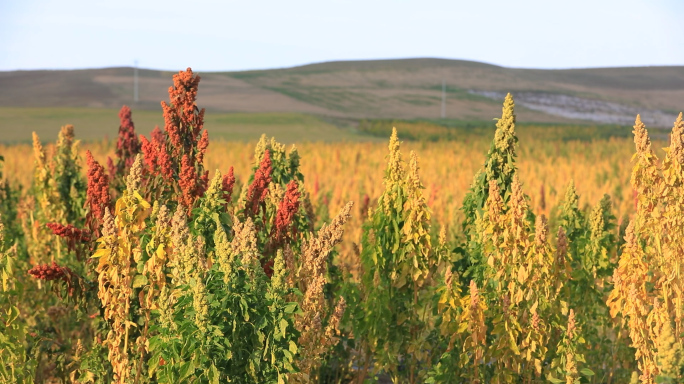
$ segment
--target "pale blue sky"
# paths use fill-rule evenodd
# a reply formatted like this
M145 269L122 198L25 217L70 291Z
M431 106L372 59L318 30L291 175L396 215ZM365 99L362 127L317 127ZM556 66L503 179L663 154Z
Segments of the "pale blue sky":
M198 71L273 68L336 60L420 57L434 57L474 60L511 67L554 68L659 65L684 65L684 0L517 0L499 1L489 0L451 1L419 0L346 1L338 0L292 1L124 0L73 0L51 1L29 0L0 0L0 70L87 68L132 65L137 58L140 67L173 70L183 69L189 66Z

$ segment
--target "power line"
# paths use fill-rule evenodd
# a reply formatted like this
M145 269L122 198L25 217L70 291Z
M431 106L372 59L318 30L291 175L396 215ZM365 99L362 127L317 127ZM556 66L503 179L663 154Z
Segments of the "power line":
M138 82L138 62L136 59L134 62L134 102L138 103L139 99Z
M442 119L446 118L446 83L444 79L443 78L442 85L442 96L441 113L441 117Z

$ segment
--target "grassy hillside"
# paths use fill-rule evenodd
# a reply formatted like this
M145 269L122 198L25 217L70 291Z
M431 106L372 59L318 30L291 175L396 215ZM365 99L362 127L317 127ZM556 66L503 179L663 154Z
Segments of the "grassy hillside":
M360 119L436 119L440 117L441 107L442 81L447 85L446 117L450 119L487 121L500 114L500 99L507 91L516 95L518 120L528 122L563 123L589 122L625 124L641 113L648 125L670 126L677 112L684 108L684 67L657 67L548 70L506 68L488 64L456 60L428 59L391 60L330 62L283 69L202 74L198 103L212 112L279 113L302 113L333 118ZM133 86L133 71L131 67L68 71L28 71L0 72L0 107L69 107L118 108L123 104L132 104ZM137 110L158 110L159 102L166 99L166 92L171 83L171 72L140 70L140 101L132 106Z
M282 142L289 143L311 141L346 141L369 140L369 136L359 135L349 128L341 128L313 116L297 113L228 113L208 112L205 117L205 126L212 139L251 141L258 140L262 133L280 138ZM56 136L61 125L74 124L78 138L86 141L106 138L115 139L118 132L118 110L102 108L34 108L0 107L0 142L7 143L30 142L33 130L45 141L52 141ZM164 121L160 111L133 109L133 119L138 133L148 135L156 124L163 128Z

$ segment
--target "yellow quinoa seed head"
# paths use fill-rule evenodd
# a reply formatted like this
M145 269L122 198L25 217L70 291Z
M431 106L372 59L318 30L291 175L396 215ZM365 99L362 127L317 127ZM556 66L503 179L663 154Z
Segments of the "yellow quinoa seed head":
M331 339L339 335L339 324L340 324L346 308L346 303L345 298L341 296L329 320L326 330L325 334L328 339Z
M143 161L143 154L137 154L135 158L134 162L127 177L126 182L127 192L132 195L135 191L139 190L142 179Z
M158 209L157 217L156 226L160 228L165 228L169 226L171 222L171 219L169 209L165 206L167 205L161 205Z
M511 183L512 196L515 196L516 201L523 201L522 183L521 183L517 174L516 173L513 177L512 184Z
M674 159L680 164L684 164L684 122L681 111L675 122L671 133L670 156Z
M532 327L535 331L539 331L540 317L537 311L535 310L533 313L531 323Z
M152 218L156 218L159 212L159 201L154 201L154 202L152 205L150 216Z
M207 262L205 249L206 247L206 242L203 236L195 236L191 246L193 247L196 256L194 264L196 268L195 272L201 276L208 270L208 266Z
M526 213L527 207L527 203L522 189L522 185L516 172L513 176L511 187L510 207L513 211L513 217L518 219L522 219Z
M671 323L668 318L663 324L657 341L658 346L657 353L657 361L661 375L674 377L678 376L678 372L682 362L682 347L681 343L674 335Z
M651 144L649 136L648 138L648 133L644 125L641 120L640 115L637 115L634 127L634 140L636 147L637 153L642 154L651 153Z
M475 310L478 307L479 303L479 291L477 285L474 280L471 280L470 283L469 287L470 295L470 304L471 310Z
M202 279L196 279L194 285L192 286L193 306L195 313L195 323L199 330L201 334L206 332L207 330L209 313L207 297L206 296L206 287Z
M400 182L404 175L400 149L400 143L398 139L397 132L396 128L393 128L392 134L390 138L389 146L388 163L388 176L387 174L388 189L396 183Z
M73 141L74 137L75 137L74 130L74 126L72 125L64 125L66 126L62 126L60 132L60 136L65 140L69 142Z
M243 224L238 221L235 222L233 229L235 235L231 244L231 247L234 252L241 255L241 262L244 267L249 269L254 267L259 263L257 254L258 250L257 245L256 230L252 220L249 216Z
M590 223L590 227L592 235L594 235L602 233L604 228L603 210L600 204L594 207L591 214Z
M512 95L508 93L504 101L502 112L502 116L498 121L496 125L497 129L495 133L495 147L501 152L508 151L514 153L515 137L515 127L516 117L514 111L515 104Z
M566 384L574 384L577 377L577 372L578 374L577 367L575 357L571 352L567 352L565 357L566 359L565 369L566 375Z
M117 232L115 224L115 218L111 213L108 207L105 207L105 213L103 219L103 228L102 232L104 237L112 237L116 236Z
M222 191L222 176L221 172L217 169L213 177L210 182L208 187L205 193L205 198L208 200L212 200L216 201L221 197Z
M351 216L350 213L354 202L348 202L331 222L331 223L322 227L315 236L309 239L303 244L302 249L303 266L302 267L304 275L309 276L314 276L325 273L326 261L329 254L332 250L342 239L344 232L344 225Z
M225 231L221 225L219 220L217 220L217 229L214 234L215 254L215 262L219 264L219 269L224 275L224 281L228 283L232 270L232 264L234 257L231 244Z
M635 250L638 246L635 231L634 224L634 220L630 221L625 231L625 235L624 238L625 242L624 246L626 250L630 250L631 251Z
M187 217L184 209L181 204L179 204L173 217L172 221L172 225L171 238L175 248L179 248L183 246L186 242L189 236L189 232L187 224Z
M270 143L272 155L272 159L274 160L278 160L284 158L286 152L286 148L284 144L281 144L276 141L275 137L272 137Z
M36 132L32 132L33 146L34 156L36 163L37 167L45 167L45 153L39 137Z
M578 196L576 190L574 180L571 179L567 189L566 190L564 198L564 210L568 211L572 209L573 207L577 207L578 200Z
M599 203L599 204L601 208L602 212L607 213L611 211L612 209L612 201L610 195L606 194L605 193Z
M255 148L255 162L257 165L261 162L262 158L263 155L267 147L267 138L266 134L262 134Z
M278 205L283 199L285 195L286 191L280 184L274 183L269 184L268 192L267 201L274 206L278 206Z
M487 204L488 208L489 219L494 222L497 222L499 217L502 213L503 204L503 200L500 194L498 183L496 180L489 180L489 191Z
M556 252L557 256L557 262L564 262L567 255L568 247L568 241L567 236L563 227L559 226L557 237L557 248Z
M537 246L542 246L547 243L548 226L548 222L544 214L537 216L535 224L535 242Z
M567 336L569 339L573 339L576 334L576 327L574 310L570 309L568 317L568 323L566 332Z
M445 275L444 278L445 282L445 286L449 289L451 288L453 276L452 267L451 265L448 265L445 271Z
M440 247L445 247L447 243L447 227L446 225L442 225L438 236L438 243Z
M410 152L409 169L410 173L409 174L409 180L412 185L413 189L418 189L422 188L419 176L419 171L418 158L417 154L413 151Z
M271 280L271 286L276 290L284 290L286 287L286 279L287 270L283 252L281 249L278 249L275 258L274 257L273 274Z

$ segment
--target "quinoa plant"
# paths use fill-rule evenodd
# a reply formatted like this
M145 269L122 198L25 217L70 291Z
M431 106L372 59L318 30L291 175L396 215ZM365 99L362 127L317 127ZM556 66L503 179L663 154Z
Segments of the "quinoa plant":
M485 159L484 167L476 174L473 182L463 201L462 209L464 214L462 225L462 230L465 242L456 249L462 256L457 265L459 273L463 279L475 279L478 284L482 284L484 280L484 269L487 261L483 259L482 251L479 247L480 243L477 239L476 221L478 216L482 216L484 207L487 200L491 181L496 181L503 201L507 202L510 195L513 179L516 169L515 159L518 140L515 129L516 116L514 110L515 104L512 96L509 92L506 97L503 105L501 118L497 120L495 135Z
M136 133L131 110L128 106L123 105L119 113L120 123L117 140L115 153L116 159L114 160L110 157L107 158L108 175L111 180L112 189L121 194L126 187L125 179L128 174L137 154L140 153L141 145Z
M416 154L411 152L408 172L401 157L399 140L395 128L390 139L387 169L384 176L385 189L364 228L360 258L363 267L360 286L347 301L353 303L354 311L350 319L353 332L358 344L362 376L368 371L374 374L386 372L394 381L421 382L434 360L435 319L433 313L434 303L431 282L437 266L438 257L432 248L430 238L430 214L422 191L423 187L418 174L419 168Z
M476 180L464 201L463 209L466 213L463 226L466 242L455 250L466 257L447 267L442 278L437 280L439 299L438 312L441 316L440 332L446 345L438 362L430 373L430 382L448 382L462 380L481 383L538 382L555 379L551 374L549 362L556 361L559 351L557 347L563 328L563 317L568 315L570 303L567 293L573 277L572 262L568 254L568 237L564 228L559 229L555 248L550 239L548 223L544 215L534 217L528 204L529 199L523 192L515 166L515 119L512 96L508 95L484 169L477 174ZM587 259L593 262L599 256L606 260L608 256L604 248L607 228L601 220L609 214L598 210L591 252ZM569 226L573 240L583 235L584 223L580 219L578 210L570 209L563 221L575 220L577 228ZM592 371L583 367L584 380L594 375Z
M17 383L26 384L33 383L37 361L31 356L30 351L32 340L28 333L29 325L26 320L26 313L21 313L26 309L22 308L21 297L25 294L24 283L21 278L20 271L26 265L17 256L17 244L8 244L13 240L5 236L5 227L0 219L0 309L2 313L0 324L0 383Z
M575 315L579 323L583 324L583 335L588 342L579 346L579 351L588 359L586 364L596 375L596 380L605 381L609 380L624 381L632 371L630 366L619 362L631 354L621 324L610 317L606 301L610 292L610 283L617 261L616 221L612 211L610 196L606 195L590 211L588 217L578 207L578 197L572 181L566 191L565 197L560 208L559 223L566 234L569 246L568 253L572 273L563 293L563 297L575 311Z
M634 141L636 145L636 152L632 160L634 164L631 183L637 194L637 213L626 229L625 242L613 279L613 288L608 299L611 317L621 316L627 325L632 346L635 350L639 380L643 383L665 382L680 379L679 370L672 367L680 364L676 353L672 353L680 348L681 338L670 342L668 332L679 336L684 330L682 299L684 285L682 281L681 246L684 236L682 221L682 210L684 206L683 180L684 144L684 122L680 113L672 129L670 145L666 150L665 159L660 163L652 149L646 128L638 115L634 127Z
M535 216L522 181L528 168L518 172L514 104L508 94L485 163L463 200L463 224L450 244L447 226L434 219L428 206L452 198L441 194L443 185L434 182L426 198L421 170L416 152L403 159L396 130L391 133L382 193L373 192L372 180L357 180L362 204L345 203L334 218L328 210L344 198L345 190L314 182L314 204L307 191L299 152L264 136L256 143L251 172L241 180L232 167L209 174L204 166L210 138L204 126L204 111L195 104L200 80L190 69L175 74L167 103L163 101L164 129L155 129L149 138L136 135L129 107L121 108L119 136L113 158L103 167L88 150L81 154L72 126L63 127L55 144L44 146L34 133L32 185L27 189L14 188L0 173L0 326L0 383L305 383L372 382L389 379L396 383L684 383L681 259L684 240L684 122L681 114L675 122L664 160L659 161L639 117L634 127L636 151L632 176L636 214L617 227L612 199L606 196L582 207L573 183L547 219L544 213L556 190L542 186ZM359 244L351 243L345 231L349 222L355 223ZM357 151L355 168L366 159Z
M200 78L189 68L173 76L173 86L169 88L169 103L161 102L165 123L163 132L156 127L149 139L140 135L140 149L144 156L146 177L140 194L149 201L156 201L162 205L167 205L169 209L175 210L176 204L181 204L189 215L196 201L206 190L208 182L208 173L203 166L204 156L209 144L208 132L204 127L204 110L197 107L196 100Z

